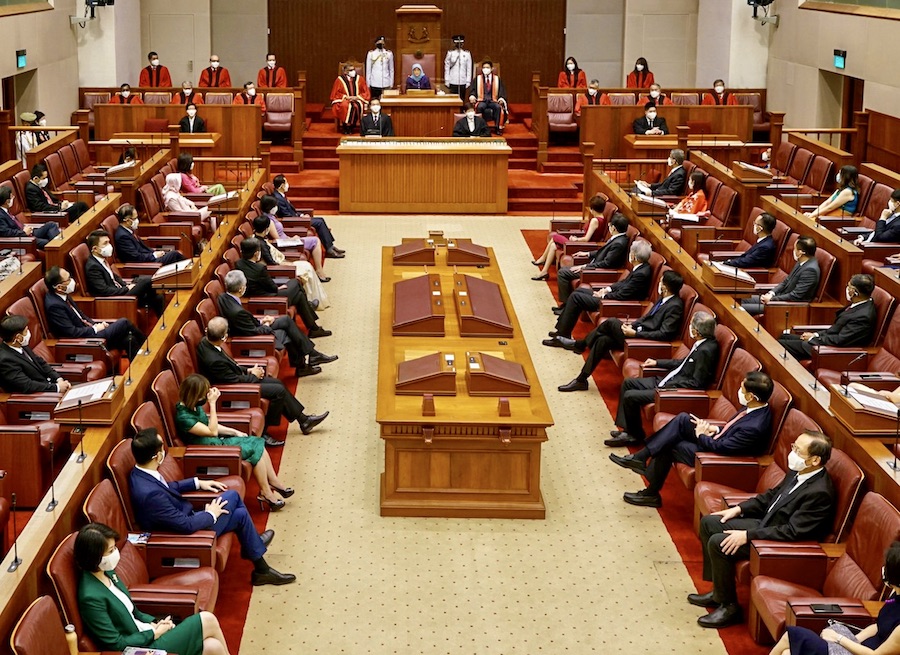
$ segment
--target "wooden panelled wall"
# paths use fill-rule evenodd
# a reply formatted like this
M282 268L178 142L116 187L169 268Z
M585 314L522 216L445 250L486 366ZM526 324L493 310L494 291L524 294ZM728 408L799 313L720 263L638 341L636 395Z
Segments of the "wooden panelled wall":
M866 161L880 165L893 171L900 171L900 118L869 110L869 125L867 135L867 141Z
M307 70L309 101L315 103L327 102L340 62L353 58L362 61L378 35L385 35L387 47L397 53L395 10L405 3L400 0L269 0L269 50L276 53L292 82L298 70ZM511 103L529 103L532 71L541 71L543 79L555 79L563 64L567 0L446 0L433 2L443 10L441 51L446 54L452 34L462 33L476 62L487 56L500 64L502 77ZM401 76L410 72L396 70L395 81L399 85Z

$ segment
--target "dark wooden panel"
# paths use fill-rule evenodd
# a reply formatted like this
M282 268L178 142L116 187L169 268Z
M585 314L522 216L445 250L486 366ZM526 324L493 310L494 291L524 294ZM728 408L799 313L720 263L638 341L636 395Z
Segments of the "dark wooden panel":
M385 35L388 47L397 55L395 10L404 3L397 0L269 0L269 49L277 54L293 82L298 70L307 70L310 102L326 103L340 62L349 59L362 61L378 35ZM487 56L500 63L502 76L511 102L520 103L530 102L531 72L540 70L545 79L555 78L562 66L564 55L566 0L455 0L437 5L443 9L442 35L444 42L441 49L445 54L452 34L465 33L468 48L477 62ZM396 70L396 81L399 85L402 71Z
M894 171L900 171L900 118L869 110L869 124L867 136L867 142L866 161L877 164Z

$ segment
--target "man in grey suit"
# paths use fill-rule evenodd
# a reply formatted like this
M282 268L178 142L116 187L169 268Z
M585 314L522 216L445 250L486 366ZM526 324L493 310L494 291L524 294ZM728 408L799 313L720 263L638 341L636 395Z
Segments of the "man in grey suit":
M796 263L788 276L769 292L761 295L754 295L742 301L742 307L752 315L760 315L764 313L765 305L773 301L802 302L811 302L814 298L819 285L821 274L820 268L815 257L817 246L815 240L808 236L803 236L796 241L793 250L793 255Z

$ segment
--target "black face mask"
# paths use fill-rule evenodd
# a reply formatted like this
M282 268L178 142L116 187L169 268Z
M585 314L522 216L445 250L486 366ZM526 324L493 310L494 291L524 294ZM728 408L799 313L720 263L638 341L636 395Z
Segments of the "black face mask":
M380 50L383 50L385 46L384 45L383 43L378 43L377 45L376 43L376 48Z

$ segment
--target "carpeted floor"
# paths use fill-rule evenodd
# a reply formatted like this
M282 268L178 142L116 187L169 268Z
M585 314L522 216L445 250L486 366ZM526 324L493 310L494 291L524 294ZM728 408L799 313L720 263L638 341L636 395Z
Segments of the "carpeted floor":
M635 475L611 464L601 438L613 426L608 409L619 387L614 369L601 368L599 382L608 403L598 403L595 393L559 394L554 387L573 378L582 362L576 355L539 346L553 322L549 309L553 301L548 285L531 281L530 249L547 237L522 230L546 230L547 218L365 216L328 218L349 257L329 264L333 307L322 313L322 324L336 335L317 341L317 348L342 357L321 375L300 380L298 396L310 411L332 410L332 416L307 438L292 428L281 458L281 477L298 490L285 510L269 516L268 526L278 532L267 558L277 569L298 574L297 585L253 589L242 637L237 641L242 606L250 590L237 559L223 578L219 609L233 653L521 654L546 653L726 653L718 632L700 629L695 622L702 610L686 604L699 547L690 545L689 494L666 487L663 513L623 504L620 494L643 486ZM543 450L542 489L548 511L545 521L380 518L378 511L378 478L383 468L383 448L374 419L379 298L378 269L380 247L439 228L451 236L467 236L494 248L512 299L556 423ZM744 626L722 632L731 653L764 653L751 645ZM683 514L681 523L669 524L666 514Z

